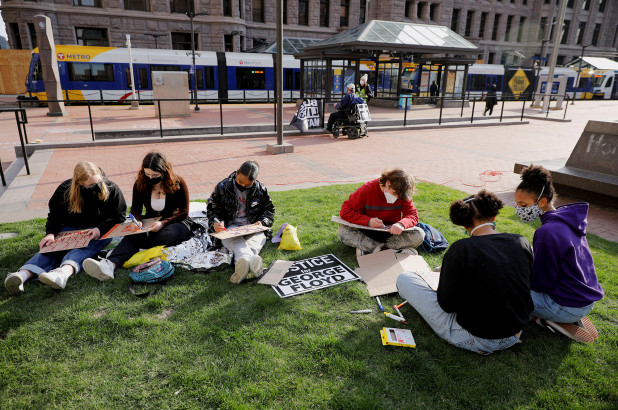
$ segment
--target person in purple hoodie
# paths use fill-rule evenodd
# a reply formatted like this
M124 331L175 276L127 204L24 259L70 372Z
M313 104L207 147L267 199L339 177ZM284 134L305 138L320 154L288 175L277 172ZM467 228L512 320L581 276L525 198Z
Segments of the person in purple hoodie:
M603 298L604 292L598 281L593 260L586 237L588 203L580 202L565 205L555 208L553 202L556 196L550 172L541 166L532 165L522 170L521 181L515 193L516 212L523 221L531 222L540 217L542 225L535 233L533 239L534 265L534 273L531 285L531 295L534 303L533 320L537 324L581 342L591 343L598 335L596 329L587 316L597 301Z

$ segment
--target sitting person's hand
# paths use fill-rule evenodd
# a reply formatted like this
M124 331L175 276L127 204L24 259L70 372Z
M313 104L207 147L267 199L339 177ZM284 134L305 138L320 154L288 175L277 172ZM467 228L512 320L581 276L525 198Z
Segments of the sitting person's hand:
M163 224L161 222L157 221L151 226L150 230L153 232L157 232L163 228Z
M374 217L375 218L371 218L369 222L369 227L376 228L385 228L385 226L382 220Z
M404 228L402 224L398 223L395 223L390 227L389 232L394 235L399 235L403 232Z

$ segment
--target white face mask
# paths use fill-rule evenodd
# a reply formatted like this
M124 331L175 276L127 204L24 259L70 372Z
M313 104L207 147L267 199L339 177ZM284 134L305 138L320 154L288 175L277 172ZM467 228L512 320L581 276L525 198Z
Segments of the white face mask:
M388 192L384 192L385 198L387 203L391 204L395 202L398 199L397 196L394 195Z
M360 85L364 85L365 83L365 81L364 80L360 80Z

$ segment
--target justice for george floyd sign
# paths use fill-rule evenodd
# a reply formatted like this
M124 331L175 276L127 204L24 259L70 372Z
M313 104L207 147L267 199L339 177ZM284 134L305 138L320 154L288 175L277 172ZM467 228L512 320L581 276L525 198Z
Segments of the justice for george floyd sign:
M281 298L292 296L335 285L346 282L361 279L358 275L332 254L324 255L295 262L289 269L281 281L273 288Z

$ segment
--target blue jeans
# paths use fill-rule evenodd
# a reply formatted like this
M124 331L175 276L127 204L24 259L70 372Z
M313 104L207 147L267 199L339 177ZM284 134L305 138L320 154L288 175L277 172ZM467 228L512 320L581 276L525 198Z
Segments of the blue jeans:
M423 318L430 326L438 336L457 347L481 354L489 354L495 351L507 349L515 344L519 340L521 332L509 337L500 339L487 339L474 336L456 322L456 313L447 313L443 311L437 300L437 293L418 275L414 272L404 272L397 278L397 286L399 293Z
M587 316L594 306L594 302L589 305L580 308L562 306L556 302L547 294L534 291L531 291L531 295L534 305L534 310L531 315L555 322L562 323L574 323Z
M27 270L37 275L37 276L60 266L69 265L74 268L74 273L78 273L81 269L82 263L86 258L90 258L96 255L111 242L111 239L105 239L103 240L91 240L87 247L74 249L67 251L50 252L41 254L37 253L20 268L20 270ZM64 226L60 232L67 231L76 230L75 228ZM83 228L87 230L92 228Z

